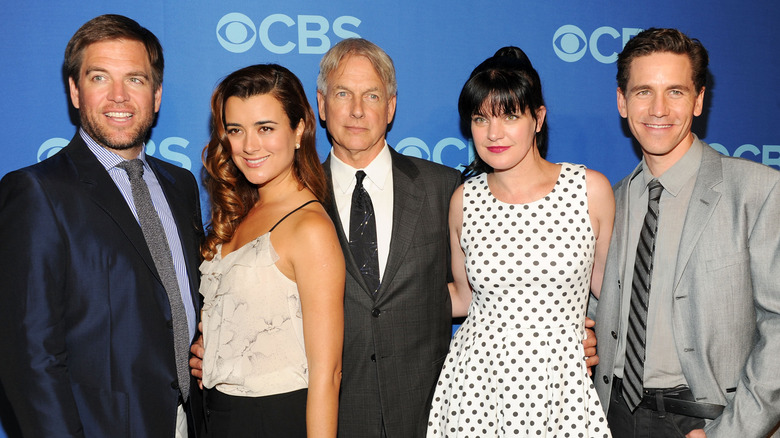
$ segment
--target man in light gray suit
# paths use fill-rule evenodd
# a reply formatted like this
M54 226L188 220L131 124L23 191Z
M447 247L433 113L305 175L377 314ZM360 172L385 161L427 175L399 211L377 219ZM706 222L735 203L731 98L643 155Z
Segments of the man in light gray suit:
M647 29L628 42L618 58L617 108L642 148L643 160L634 171L615 186L616 217L596 319L600 361L594 380L614 436L764 437L775 431L780 420L780 372L776 369L780 352L780 283L776 276L780 269L780 172L751 161L722 156L691 133L692 119L702 113L708 56L702 44L673 29ZM660 192L660 201L652 199Z

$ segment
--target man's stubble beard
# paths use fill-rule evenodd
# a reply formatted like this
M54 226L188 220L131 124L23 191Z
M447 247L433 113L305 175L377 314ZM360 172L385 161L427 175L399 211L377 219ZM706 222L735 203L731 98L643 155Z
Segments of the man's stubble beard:
M154 122L155 113L152 113L147 120L142 120L132 132L132 136L129 141L119 142L112 141L110 138L111 134L103 127L98 123L94 123L90 115L84 112L80 112L80 116L81 126L88 135L99 144L105 148L122 151L131 149L142 146L149 135L152 126ZM132 117L138 117L137 114Z

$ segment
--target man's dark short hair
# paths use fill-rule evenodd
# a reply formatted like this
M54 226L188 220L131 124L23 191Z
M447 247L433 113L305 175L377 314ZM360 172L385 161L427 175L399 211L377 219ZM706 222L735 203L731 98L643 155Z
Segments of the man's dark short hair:
M77 86L84 52L89 45L102 41L119 40L137 41L144 44L152 70L152 83L155 90L161 85L163 80L164 61L162 48L156 36L150 31L140 25L135 21L125 16L113 14L106 14L94 18L82 25L69 41L65 51L64 69L66 76L72 79Z
M618 56L617 65L617 80L619 88L625 93L630 73L630 67L633 60L639 57L650 55L656 53L671 53L687 55L690 59L693 72L692 77L696 92L700 93L706 84L708 60L708 53L699 40L690 38L678 30L669 28L650 28L641 32L628 41L623 50Z

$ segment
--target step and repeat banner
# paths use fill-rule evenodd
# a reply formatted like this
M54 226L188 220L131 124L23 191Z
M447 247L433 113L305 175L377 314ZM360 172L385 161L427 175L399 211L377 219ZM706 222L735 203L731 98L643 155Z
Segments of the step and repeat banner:
M694 132L722 153L757 161L780 169L780 94L775 87L780 73L780 3L727 0L660 1L638 4L625 0L582 1L578 0L537 1L517 0L482 2L396 0L392 1L182 1L138 0L131 2L29 0L4 4L0 9L1 117L6 130L0 146L0 174L41 161L64 147L76 131L77 115L71 108L62 71L63 52L68 39L86 21L105 12L127 15L155 33L163 44L166 63L161 109L146 152L201 175L201 152L209 137L209 97L218 81L233 70L252 64L273 62L286 66L300 77L316 113L316 79L320 57L335 43L348 37L362 37L377 43L395 60L399 88L397 112L387 141L402 153L460 168L474 157L467 138L460 132L456 104L460 89L473 68L503 45L517 45L527 52L541 76L548 109L549 160L582 163L605 174L614 184L639 162L638 147L616 109L615 59L627 40L647 27L675 27L702 41L711 58L704 114L694 122ZM7 403L0 400L0 438L16 434ZM331 149L323 129L318 129L318 151L323 159Z

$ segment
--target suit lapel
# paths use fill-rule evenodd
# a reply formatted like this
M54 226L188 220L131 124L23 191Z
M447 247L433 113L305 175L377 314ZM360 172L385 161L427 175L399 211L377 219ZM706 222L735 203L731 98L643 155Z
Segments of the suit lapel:
M702 150L702 159L696 181L689 204L682 232L675 272L674 287L676 289L690 257L706 225L713 213L722 194L712 189L723 180L720 155L704 143Z
M72 159L80 181L85 191L101 209L102 209L117 223L118 227L135 248L148 267L159 280L155 266L142 232L141 228L111 177L92 153L77 132L68 147L68 153Z
M419 170L406 157L390 148L392 161L393 183L393 223L388 257L376 299L380 299L403 262L404 258L412 243L415 228L419 219L424 197L424 187L418 187L415 183ZM337 230L338 235L344 254L347 272L355 279L369 298L374 299L363 278L349 248L348 236L340 218L335 202L331 202L326 208ZM333 183L330 171L330 155L323 164L328 181L331 197L333 196Z
M330 166L330 154L323 164L324 169L328 182L330 201L326 207L326 210L335 226L345 260L345 264L347 273L354 278L367 295L371 295L350 249L347 233L341 221L340 216L335 201L333 184Z
M188 203L191 202L186 193L179 189L173 176L162 167L156 159L147 155L147 162L154 173L161 187L168 204L176 226L180 241L190 284L190 293L197 312L199 305L198 287L199 281L199 244L198 239L192 236L199 236L198 227L195 221L200 220L199 215L193 217Z
M638 170L636 168L629 178L624 179L619 185L616 191L616 201L619 208L616 208L614 226L615 232L612 241L616 243L617 257L616 261L619 263L618 279L622 282L626 267L627 241L626 237L628 234L628 222L629 214L628 210L630 193L629 188L630 181L632 180Z
M391 283L393 278L402 264L411 245L423 203L425 188L415 184L419 171L409 159L391 148L393 180L393 224L388 257L378 295L379 299L386 289L385 285Z

